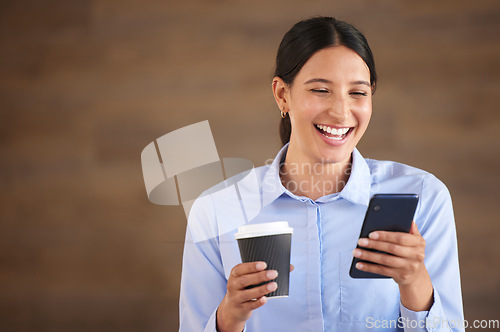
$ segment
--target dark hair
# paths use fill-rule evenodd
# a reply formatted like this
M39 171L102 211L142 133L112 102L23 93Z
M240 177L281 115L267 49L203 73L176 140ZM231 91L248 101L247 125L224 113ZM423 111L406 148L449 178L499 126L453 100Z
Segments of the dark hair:
M377 77L373 55L367 41L361 32L351 25L345 22L329 17L317 17L305 20L297 23L286 33L282 40L278 49L276 60L276 67L274 76L280 77L286 84L291 85L299 71L313 54L322 49L334 46L344 46L356 52L364 61L368 67L370 72L370 83L375 91ZM291 125L289 116L281 119L280 126L280 137L283 145L289 142L291 133Z

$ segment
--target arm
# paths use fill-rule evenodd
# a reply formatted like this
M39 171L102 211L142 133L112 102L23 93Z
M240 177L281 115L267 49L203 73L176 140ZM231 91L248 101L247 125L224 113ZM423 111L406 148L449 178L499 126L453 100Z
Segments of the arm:
M252 262L250 263L244 263L236 265L232 270L228 281L227 292L217 311L216 321L217 323L217 330L221 332L239 332L243 330L246 322L251 316L254 310L264 305L267 301L266 294L277 289L276 282L267 283L258 287L247 289L248 286L258 284L273 279L277 277L277 271L271 270L265 271L266 266L266 262Z
M258 262L239 264L232 269L228 280L226 279L220 251L214 213L209 196L204 196L196 201L191 210L189 217L184 250L180 298L180 331L204 331L209 332L243 331L246 321L252 314L253 310L260 307L266 303L266 294L275 290L278 285L273 282L257 287L246 290L246 287L275 279L278 272L271 270L265 270L266 266L265 262Z
M218 240L215 224L215 217L209 196L205 196L198 199L191 209L189 217L184 248L179 310L180 318L180 326L179 331L184 332L199 331L216 332L215 320L216 310L224 295L226 288L226 280L219 249Z
M463 331L464 329L462 325L464 321L461 290L456 231L451 197L445 185L430 174L423 183L423 192L426 196L425 202L427 206L421 209L419 216L422 236L426 239L425 263L434 288L434 302L427 314L426 318L430 324L429 328L433 327L437 330L450 331Z
M400 232L387 232L381 231L373 232L369 235L369 239L362 238L358 241L359 245L367 248L371 248L386 252L391 254L376 253L358 249L354 251L354 256L376 263L381 265L365 263L358 263L357 267L363 270L386 275L392 277L399 286L400 291L401 303L407 308L414 311L424 311L429 310L433 302L433 289L431 280L424 264L425 248L426 244L424 239L419 232L414 221L408 235Z
M401 297L401 313L403 320L424 321L428 323L426 328L448 331L453 327L460 331L463 320L463 314L458 263L458 254L454 219L450 195L445 186L430 174L423 182L421 207L417 216L422 233L413 225L410 234L386 232L376 232L372 233L369 240L361 240L360 245L388 252L395 256L368 252L360 249L355 255L383 265L364 264L363 270L391 276L399 284ZM419 330L425 330L425 324L419 324Z

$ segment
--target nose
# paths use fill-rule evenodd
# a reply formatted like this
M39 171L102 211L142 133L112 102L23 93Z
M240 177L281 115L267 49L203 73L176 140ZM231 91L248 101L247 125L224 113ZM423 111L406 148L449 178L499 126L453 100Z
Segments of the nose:
M336 96L338 97L334 99L328 112L330 116L334 117L339 123L343 123L347 121L350 111L350 109L348 101L344 98L340 96Z

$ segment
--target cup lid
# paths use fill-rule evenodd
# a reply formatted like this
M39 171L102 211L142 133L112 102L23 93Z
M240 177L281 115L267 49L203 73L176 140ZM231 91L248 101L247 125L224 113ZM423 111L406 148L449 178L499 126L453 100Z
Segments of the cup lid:
M245 225L238 227L238 231L235 235L235 238L238 239L256 237L269 235L286 234L293 234L293 228L289 227L288 222L286 221L277 221L279 222L274 222L255 224L251 224Z

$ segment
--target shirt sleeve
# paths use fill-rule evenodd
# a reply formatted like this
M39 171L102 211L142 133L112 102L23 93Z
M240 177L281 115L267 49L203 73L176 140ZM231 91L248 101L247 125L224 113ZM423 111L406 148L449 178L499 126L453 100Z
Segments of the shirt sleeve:
M208 322L205 327L204 332L215 332L217 331L216 326L217 325L216 320L217 309L215 309L209 319Z
M197 199L190 210L186 232L186 238L184 247L179 306L180 324L179 332L190 332L197 331L216 332L216 311L226 292L227 281L224 272L219 247L215 214L210 196L206 195Z
M204 331L205 332L212 332L216 331L216 320L217 308L212 314L208 322ZM247 332L246 325L245 326L242 332Z
M449 321L445 318L446 316L444 313L439 295L434 288L434 298L433 303L429 311L424 311L416 312L408 309L400 302L401 322L405 332L435 331L460 331L464 328L456 325L456 323L460 323L462 322Z
M451 198L449 192L443 183L433 176L424 177L420 207L416 217L416 222L422 235L426 241L425 257L424 262L430 276L433 286L434 301L429 311L415 312L407 309L401 304L401 316L405 331L464 331L464 320L462 302L456 231Z

